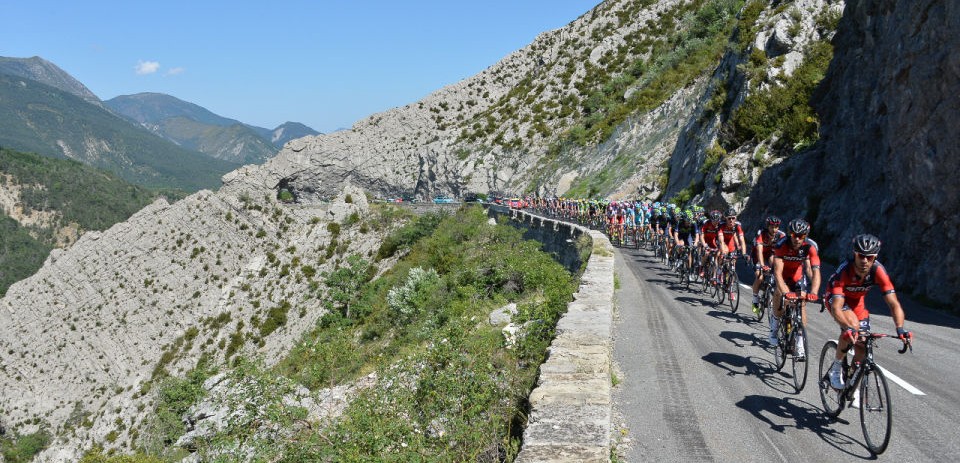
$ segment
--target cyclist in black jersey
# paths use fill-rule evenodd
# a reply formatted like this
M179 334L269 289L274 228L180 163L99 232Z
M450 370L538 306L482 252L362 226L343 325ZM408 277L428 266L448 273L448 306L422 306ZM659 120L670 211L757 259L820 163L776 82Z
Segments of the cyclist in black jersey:
M686 245L692 247L701 243L701 237L700 230L691 211L687 211L680 214L680 218L672 229L672 237L675 244L679 246ZM692 254L688 254L687 259L688 268L692 268Z

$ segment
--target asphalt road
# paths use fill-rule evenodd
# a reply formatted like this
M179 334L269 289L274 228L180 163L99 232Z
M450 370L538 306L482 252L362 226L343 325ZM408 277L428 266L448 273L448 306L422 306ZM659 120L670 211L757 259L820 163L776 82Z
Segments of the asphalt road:
M882 339L874 353L879 364L893 375L888 375L893 407L893 432L888 450L876 458L865 448L857 409L845 409L835 422L824 415L816 381L821 346L829 339L835 339L839 331L830 315L813 310L808 312L810 374L804 389L798 394L794 392L790 360L781 372L774 371L772 350L767 346L767 324L756 322L750 308L751 291L744 287L739 311L732 314L727 306L718 306L705 295L678 287L672 274L646 251L619 249L616 257L619 286L614 334L615 387L614 392L614 439L620 461L749 461L768 462L873 460L905 462L924 461L960 461L960 319L904 300L908 328L915 333L914 351L898 355L899 341ZM871 294L872 324L875 332L894 332L894 326L875 288ZM752 283L752 274L743 268L743 283Z

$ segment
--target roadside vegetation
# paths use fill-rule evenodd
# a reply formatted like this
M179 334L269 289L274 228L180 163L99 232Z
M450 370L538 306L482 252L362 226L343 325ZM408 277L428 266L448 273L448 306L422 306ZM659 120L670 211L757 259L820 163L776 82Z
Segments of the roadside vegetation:
M376 279L376 263L357 255L348 256L337 269L322 276L327 314L293 347L285 358L272 367L237 357L228 368L213 368L203 363L184 378L167 378L153 390L157 399L153 421L144 425L137 439L138 459L128 460L95 451L87 455L90 461L174 461L187 455L186 450L172 445L184 433L179 417L206 395L202 383L219 372L246 391L231 405L242 411L214 436L192 443L203 462L221 460L292 461L420 460L426 455L437 461L497 460L516 454L525 417L525 403L558 321L575 291L576 279L540 248L540 243L523 240L521 232L507 225L492 225L481 207L469 207L451 215L423 215L394 230L372 259L399 259ZM316 422L309 420L306 409L284 398L303 387L314 392L334 386L351 384L374 373L376 385L359 391L338 420ZM522 329L508 342L498 326L490 325L489 313L512 302L518 307L511 321Z

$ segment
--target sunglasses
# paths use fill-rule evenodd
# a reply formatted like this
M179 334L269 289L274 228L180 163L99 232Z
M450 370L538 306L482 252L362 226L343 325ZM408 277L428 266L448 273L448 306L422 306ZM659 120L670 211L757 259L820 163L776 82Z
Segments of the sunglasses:
M807 236L807 234L799 234L791 233L791 236L794 238L801 239L805 239Z
M866 255L858 253L854 253L858 259L862 259L871 262L875 260L877 256L875 255Z

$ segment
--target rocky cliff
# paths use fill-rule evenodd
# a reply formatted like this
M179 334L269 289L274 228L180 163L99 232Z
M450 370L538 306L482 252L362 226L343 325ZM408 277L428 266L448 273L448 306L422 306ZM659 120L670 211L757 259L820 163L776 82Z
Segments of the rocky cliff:
M167 374L180 375L194 367L202 354L220 363L241 355L274 361L323 315L316 280L348 254L370 256L380 241L375 222L368 228L327 226L330 222L343 223L353 213L369 217L364 191L349 187L331 203L309 207L282 205L267 192L232 195L203 191L170 205L162 199L104 232L87 232L69 251L54 250L39 273L10 287L0 306L0 425L24 434L42 426L65 439L43 454L52 461L77 461L81 450L99 441L130 445L130 433L144 422L151 398L145 391Z

